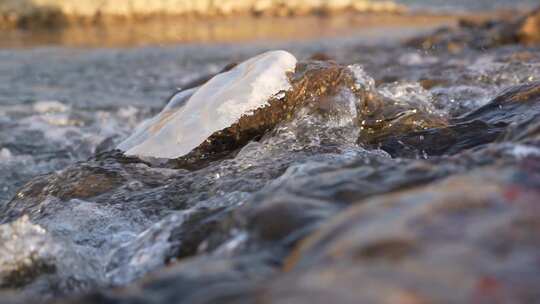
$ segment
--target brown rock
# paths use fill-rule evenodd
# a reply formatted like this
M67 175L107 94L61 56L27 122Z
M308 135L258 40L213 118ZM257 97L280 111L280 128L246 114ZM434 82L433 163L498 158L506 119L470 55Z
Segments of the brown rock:
M319 231L304 241L289 258L285 268L289 273L263 288L262 294L266 300L260 303L277 303L291 301L295 303L402 303L489 303L497 300L504 302L538 302L540 294L534 286L540 282L539 245L540 213L538 207L539 194L537 190L540 180L534 169L540 165L539 158L524 160L521 169L507 168L490 168L452 177L428 187L409 190L365 200L338 215Z
M505 141L511 138L522 140L533 139L538 133L538 124L530 124L531 121L538 121L538 109L540 109L540 83L536 82L509 88L485 105L465 115L451 120L445 125L430 127L423 130L410 130L410 132L377 133L367 143L371 145L377 145L395 157L414 157L425 153L430 156L454 154L464 150L506 138Z
M238 122L227 128L214 133L202 144L185 156L168 162L170 166L177 168L196 169L207 166L210 162L233 156L237 150L252 140L257 140L270 131L280 123L292 120L300 108L308 108L311 113L325 114L333 112L335 97L344 90L348 90L357 97L358 124L360 131L358 143L371 146L377 146L386 138L433 128L447 127L447 121L427 106L411 102L403 102L385 97L372 88L358 85L352 71L347 67L328 60L324 61L311 60L297 65L295 73L290 76L292 88L281 97L276 97L270 100L268 106L258 109L249 115L242 116Z
M376 146L386 138L433 128L446 126L447 122L444 118L427 108L423 108L411 103L405 103L389 99L374 92L366 90L360 100L359 115L360 133L358 142L365 145Z
M329 100L325 97L335 96L343 87L354 88L354 78L352 73L348 68L329 61L311 61L297 64L295 73L290 76L292 87L282 98L278 97L270 100L268 106L256 110L250 115L242 116L238 122L227 128L212 135L201 145L185 156L170 162L172 166L181 168L194 169L206 166L209 162L226 157L252 140L256 140L271 130L279 123L292 119L298 109L309 105L313 110L322 109L325 105L319 101Z

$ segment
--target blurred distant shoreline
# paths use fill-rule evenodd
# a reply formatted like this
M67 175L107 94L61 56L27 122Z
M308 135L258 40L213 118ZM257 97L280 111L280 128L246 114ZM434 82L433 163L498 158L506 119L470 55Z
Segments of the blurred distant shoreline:
M219 1L203 0L106 0L102 1L90 0L0 0L0 29L55 29L73 26L90 25L106 25L147 22L148 20L181 18L196 19L202 19L245 16L270 16L274 17L320 15L328 15L343 12L352 12L403 13L406 8L389 0L226 0Z
M441 27L455 26L464 18L479 21L495 18L509 19L515 16L516 11L502 9L479 11L448 11L410 10L392 1L380 0L226 0L219 1L199 0L39 0L0 0L0 48L18 48L55 45L75 47L134 47L148 45L162 45L182 43L232 43L254 41L293 41L355 36L366 43L404 39Z
M344 13L325 17L310 15L291 18L275 16L256 17L248 16L238 16L234 18L198 19L179 19L169 18L142 20L138 22L109 24L71 26L59 29L17 29L0 31L0 48L20 48L46 46L89 47L136 47L148 45L165 45L193 43L236 43L261 41L272 42L323 40L342 37L354 37L368 44L402 40L445 26L455 27L462 18L472 18L476 20L487 20L495 15L491 14L476 14L473 16L455 15L401 14L382 13Z

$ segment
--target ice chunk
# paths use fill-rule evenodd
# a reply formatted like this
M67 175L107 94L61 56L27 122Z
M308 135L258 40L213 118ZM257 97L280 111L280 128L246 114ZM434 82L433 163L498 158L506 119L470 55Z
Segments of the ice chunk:
M178 111L180 106L184 104L193 94L198 89L196 88L178 92L172 97L166 107L156 116L141 123L135 130L134 133L116 147L121 150L126 151L144 142L154 134L153 130L157 129L161 125L166 124L174 114Z
M144 123L125 141L118 146L127 155L133 155L145 157L170 158L176 158L187 154L202 143L215 132L225 129L235 123L244 115L248 115L257 109L268 105L268 100L275 94L290 89L287 73L294 71L297 61L295 57L286 51L270 51L252 58L240 64L231 70L220 74L214 77L201 87L180 94L171 100L168 106L156 117Z

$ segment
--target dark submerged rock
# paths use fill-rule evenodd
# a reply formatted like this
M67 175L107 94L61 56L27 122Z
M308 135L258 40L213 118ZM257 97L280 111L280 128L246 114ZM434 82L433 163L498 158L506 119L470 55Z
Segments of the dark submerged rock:
M242 254L229 257L202 256L182 260L125 289L98 291L66 301L61 303L167 303L280 303L291 301L298 303L326 303L331 300L341 303L410 301L424 303L453 302L487 302L502 298L510 302L537 301L540 296L534 287L538 279L538 218L540 214L536 205L539 195L540 177L537 172L540 165L539 157L528 157L516 163L513 158L468 173L465 164L460 174L433 184L363 199L361 195L352 206L332 217L338 210L310 201L292 200L286 204L270 200L256 206L247 206L252 219L247 226L255 228L266 242L287 239L308 226L312 232L285 260L284 269L280 270L286 250L280 252L272 251L259 250L257 254ZM314 220L301 221L293 220L297 228L288 225L288 217L297 212L285 211L301 205L315 207L309 212L321 215L317 221L330 217L324 224L313 227ZM275 229L261 217L268 212L268 219L280 215L284 227ZM489 151L459 157L481 160ZM414 161L426 165L429 161Z
M413 103L405 103L393 100L373 92L368 92L360 99L359 112L360 135L359 133L358 143L370 146L376 146L386 138L402 134L406 134L433 128L446 126L447 122L445 118L429 109Z
M271 265L273 258L268 255L253 255L225 259L206 256L185 260L177 264L151 276L135 285L122 290L115 290L108 292L96 292L64 301L61 303L128 303L132 304L139 303L227 303L231 300L237 300L239 296L246 296L246 290L253 288L266 277L274 273L274 269ZM245 297L242 303L255 303L254 301Z
M303 242L288 260L285 274L266 287L261 287L261 293L270 302L277 303L294 299L295 303L324 303L331 299L340 303L366 302L375 303L411 301L415 303L464 302L486 303L499 299L510 302L534 302L540 300L540 294L532 285L539 280L538 249L540 239L537 234L540 214L536 202L540 194L537 190L540 182L537 170L540 159L532 157L522 161L519 168L497 166L452 177L436 184L367 200L345 211Z
M506 133L519 126L533 128L531 122L540 120L540 83L536 82L507 89L487 104L461 117L455 118L450 121L448 126L423 130L402 134L393 134L381 139L378 143L379 147L394 156L409 157L416 157L426 153L433 156L447 154L454 154L466 149L472 148L495 141L504 141ZM533 134L520 136L522 140L534 134L534 130L530 130Z

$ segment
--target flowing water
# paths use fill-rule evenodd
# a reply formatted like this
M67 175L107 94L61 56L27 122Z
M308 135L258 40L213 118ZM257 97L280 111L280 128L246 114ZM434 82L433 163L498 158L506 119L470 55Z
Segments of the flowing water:
M500 194L501 200L512 200L525 192L535 200L540 179L532 168L539 168L540 147L538 141L540 49L519 44L481 50L469 48L457 53L445 50L421 50L394 41L366 45L358 36L299 42L255 42L247 44L155 46L128 49L77 49L56 47L0 51L0 304L83 294L74 303L97 303L108 300L119 303L247 303L258 297L267 296L270 302L280 303L280 299L306 303L305 298L319 285L347 288L346 281L334 283L335 273L347 274L347 266L354 263L328 264L354 241L364 242L360 234L372 239L394 240L394 233L402 230L408 241L417 234L425 236L418 244L430 243L433 255L413 245L422 262L429 261L440 265L443 278L469 277L463 274L447 275L444 263L431 257L445 257L459 266L476 262L471 256L496 264L490 250L507 252L502 268L488 268L493 275L514 274L537 266L537 237L528 235L539 227L506 205L494 207L480 219L468 220L477 214L472 206L461 214L456 206L437 205L431 209L442 225L472 227L461 239L473 241L464 247L438 247L432 240L449 240L454 230L446 230L421 217L424 199L431 196L442 201L461 191L470 194L463 199L491 198L509 183L527 191ZM354 75L354 88L337 86L335 94L310 102L322 103L321 111L304 106L270 131L260 135L225 157L195 169L162 165L125 157L113 149L131 133L138 124L158 113L178 88L190 87L194 81L216 73L229 63L243 60L270 49L286 49L301 61L309 61L312 55L330 57ZM361 203L386 206L404 200L403 210L374 213L380 221L357 229L360 233L348 231L354 228L338 226L347 211ZM425 192L379 203L389 193L419 187ZM410 243L391 243L385 252L402 252ZM140 282L126 292L109 293L110 288ZM355 252L352 261L379 253L371 247L369 252ZM291 251L304 237L315 234L291 258ZM496 234L509 243L498 243L485 237L486 231ZM538 294L522 290L517 293L527 299L539 299ZM426 231L407 231L425 223L435 226ZM525 273L529 282L539 282L538 272ZM501 249L511 242L505 238L508 232L515 245L512 249ZM537 220L538 207L524 213ZM518 231L505 222L532 228ZM446 218L435 210L453 210ZM439 181L450 176L456 180L440 185ZM292 267L290 274L280 275L283 267ZM383 107L369 108L380 99ZM488 2L474 2L485 10ZM464 185L478 185L478 193ZM456 299L441 291L442 299ZM358 279L377 277L373 272ZM361 287L368 300L369 288ZM516 300L513 292L504 295ZM326 304L324 297L314 301Z

